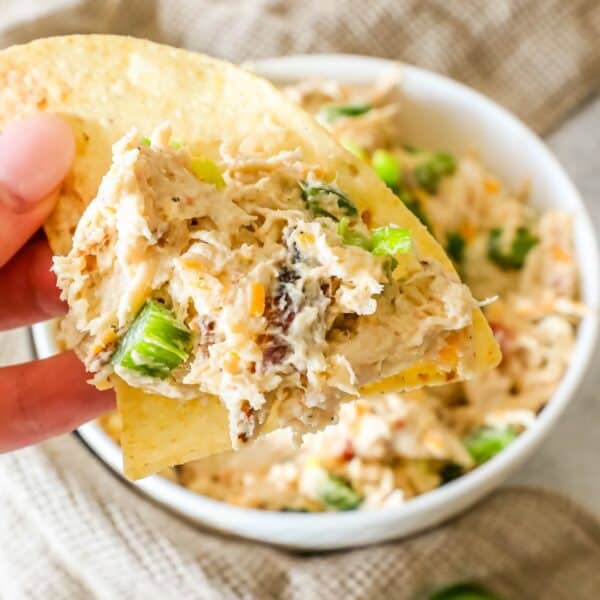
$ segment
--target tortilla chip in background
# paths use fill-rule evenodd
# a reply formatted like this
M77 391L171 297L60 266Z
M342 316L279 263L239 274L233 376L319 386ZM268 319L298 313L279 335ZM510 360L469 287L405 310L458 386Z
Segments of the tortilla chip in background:
M340 146L331 134L266 81L235 66L202 55L133 38L101 35L77 35L44 39L0 51L0 130L9 122L35 112L46 111L62 115L71 125L76 137L77 151L74 165L61 190L59 201L45 228L53 251L60 255L68 253L79 218L96 193L101 179L111 163L111 145L133 127L146 134L166 119L172 123L173 139L218 145L219 140L239 140L248 138L265 117L282 126L285 133L281 138L260 140L263 150L274 153L301 148L305 162L319 166L322 179L333 180L353 199L360 210L369 212L373 227L392 223L412 230L413 240L422 257L436 258L448 272L455 272L450 260L428 231L378 177L373 170ZM138 478L167 467L230 448L225 408L214 398L200 399L185 403L125 388L117 390L123 423L122 443L127 477ZM496 365L500 359L499 348L480 309L475 309L473 327L454 342L457 353L456 365L416 365L385 381L369 386L369 390L402 390L429 384L437 384L473 376Z

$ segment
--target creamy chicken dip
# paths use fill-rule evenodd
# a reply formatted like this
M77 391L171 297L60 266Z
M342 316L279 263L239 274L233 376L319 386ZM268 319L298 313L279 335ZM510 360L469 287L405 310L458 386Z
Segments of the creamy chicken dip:
M221 144L213 160L208 160L199 148L172 142L168 124L162 125L147 140L133 130L114 146L112 165L77 228L69 255L54 259L59 286L71 309L62 326L68 346L77 348L98 387L107 387L115 373L130 385L184 402L205 392L219 397L228 410L230 434L234 448L257 436L274 408L281 424L300 432L317 430L334 421L342 397L358 395L359 386L392 375L424 358L448 364L449 379L455 376L454 360L444 361L444 352L455 352L452 336L471 327L474 298L455 274L445 272L436 261L420 256L409 231L394 224L370 230L368 220L335 181L322 181L318 165L304 163L300 150L269 154L265 151ZM277 125L264 120L261 136L280 136Z
M399 504L446 483L492 458L535 422L536 416L551 396L566 369L575 340L578 321L585 311L578 298L579 279L574 254L571 215L552 210L541 215L528 201L527 188L510 191L473 156L454 157L446 153L405 146L396 118L403 105L393 78L372 88L352 88L333 82L306 82L286 92L320 119L352 151L373 166L382 178L429 228L446 249L476 297L493 299L484 310L504 353L500 366L470 381L403 394L387 394L370 397L342 406L340 422L319 433L306 435L303 445L297 450L288 431L277 431L244 450L197 461L167 471L164 475L197 492L237 505L274 510L319 511L365 509ZM370 340L363 338L371 354L389 335L384 329ZM104 419L105 428L118 440L119 428L117 415Z

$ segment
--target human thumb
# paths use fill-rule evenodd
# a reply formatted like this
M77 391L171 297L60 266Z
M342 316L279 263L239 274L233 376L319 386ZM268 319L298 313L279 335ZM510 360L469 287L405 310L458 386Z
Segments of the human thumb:
M0 135L0 267L6 263L43 223L52 209L56 198L54 192L71 167L75 151L75 144L73 134L68 124L58 116L47 114L38 114L10 125Z

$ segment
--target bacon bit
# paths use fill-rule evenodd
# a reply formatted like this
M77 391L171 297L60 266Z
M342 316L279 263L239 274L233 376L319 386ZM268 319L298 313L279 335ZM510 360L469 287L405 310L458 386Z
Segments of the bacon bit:
M372 216L370 211L368 210L364 210L361 214L361 218L365 225L370 228L372 224Z
M558 244L556 243L551 245L551 252L553 259L557 262L568 263L571 259L570 255Z
M351 439L346 439L344 448L340 457L341 461L348 462L355 457L355 453L352 441Z
M485 191L491 194L497 194L500 190L500 185L499 181L494 178L486 178L484 181L484 187Z
M266 298L264 314L270 325L281 328L284 333L287 333L296 315L292 299L283 286L279 286L277 295L272 298Z
M234 351L229 351L224 360L223 365L224 369L229 373L234 375L240 373L240 358L238 354Z
M457 376L457 374L455 370L451 370L447 372L446 371L445 378L447 382L449 382L455 380Z
M265 307L265 302L266 294L264 285L260 282L256 282L251 284L250 296L249 313L252 317L264 315Z
M237 435L238 440L239 440L244 443L246 443L248 440L248 434L244 432L242 432Z
M214 343L214 336L215 322L205 315L203 315L193 320L191 326L192 330L198 331L201 335L202 343L206 344L210 344Z
M325 297L332 299L334 298L336 293L340 286L340 278L334 277L329 281L331 282L326 282L322 283L320 287L321 291Z
M263 361L265 366L279 364L285 359L289 352L290 346L281 338L277 336L268 335L266 336L262 336L261 342L265 343L263 351Z
M477 231L473 224L469 222L464 222L459 229L460 233L467 242L471 242L475 238Z
M243 400L243 401L240 406L241 410L247 418L250 418L253 412L253 409L248 400Z

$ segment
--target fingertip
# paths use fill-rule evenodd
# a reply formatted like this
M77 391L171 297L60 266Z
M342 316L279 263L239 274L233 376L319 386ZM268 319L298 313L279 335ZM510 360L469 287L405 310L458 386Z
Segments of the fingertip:
M47 359L0 369L0 450L2 452L38 442L50 437L71 431L83 423L95 418L115 407L115 396L113 390L99 391L86 382L89 377L83 365L72 352L66 352Z
M19 201L30 204L42 199L58 186L70 169L75 153L75 142L72 130L67 122L59 116L47 113L40 113L9 125L0 136L0 186Z

